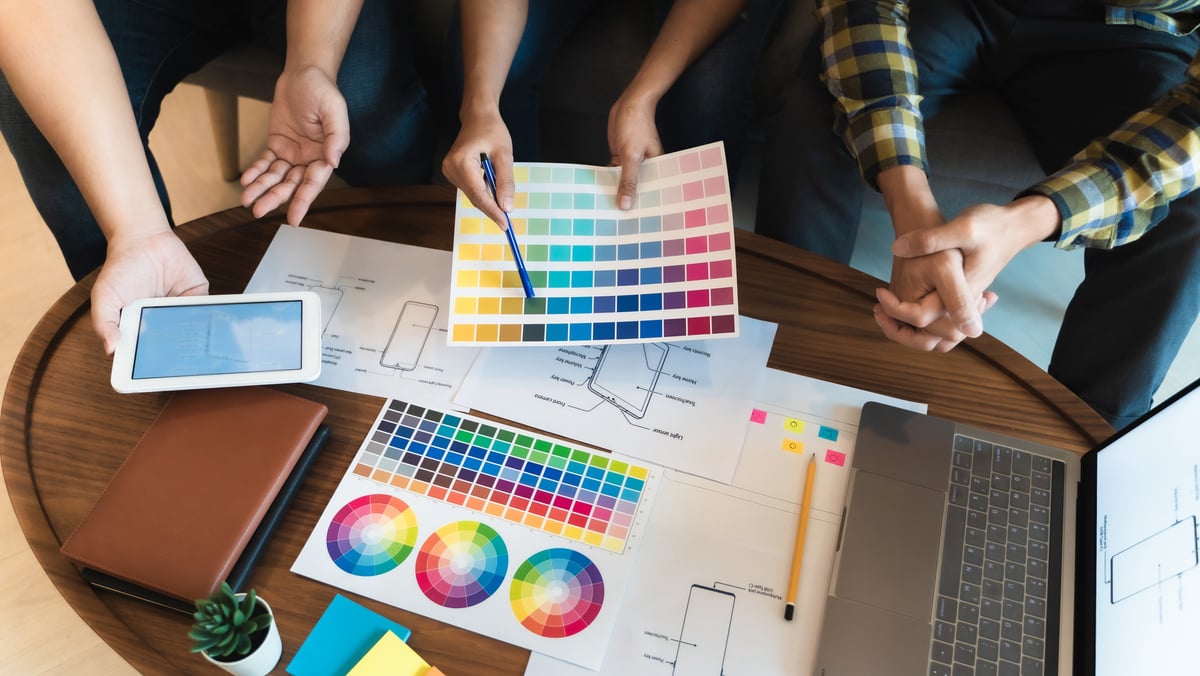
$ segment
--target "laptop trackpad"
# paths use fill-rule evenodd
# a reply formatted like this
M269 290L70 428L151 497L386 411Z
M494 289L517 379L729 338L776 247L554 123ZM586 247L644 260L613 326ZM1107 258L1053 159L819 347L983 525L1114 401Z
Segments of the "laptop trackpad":
M851 499L844 532L834 594L838 597L881 608L926 622L930 620L945 500L944 493L860 470L854 476Z

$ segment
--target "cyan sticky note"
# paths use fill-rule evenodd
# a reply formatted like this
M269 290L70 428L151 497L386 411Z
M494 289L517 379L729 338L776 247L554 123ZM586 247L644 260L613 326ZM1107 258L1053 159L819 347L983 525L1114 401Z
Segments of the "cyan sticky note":
M412 635L409 629L339 594L333 599L288 666L287 673L297 676L345 676L389 630L404 642Z

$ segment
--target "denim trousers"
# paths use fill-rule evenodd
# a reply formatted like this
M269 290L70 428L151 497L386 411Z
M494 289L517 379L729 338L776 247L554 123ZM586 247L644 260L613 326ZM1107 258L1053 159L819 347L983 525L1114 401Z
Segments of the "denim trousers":
M1186 79L1186 69L1200 44L1197 36L1179 37L1136 27L1105 24L1102 3L1081 1L930 0L912 5L909 23L910 40L918 66L922 116L933 119L948 96L987 87L1012 110L1046 173L1060 169L1091 140L1108 135L1135 112L1149 106ZM1068 305L1048 371L1119 429L1149 409L1152 399L1200 311L1200 191L1174 200L1165 218L1139 240L1110 250L1090 249L1085 252L1085 277ZM865 188L856 161L833 131L835 100L819 79L821 60L814 41L802 65L768 112L756 231L847 263L854 245Z
M665 152L672 152L720 140L724 141L732 185L744 151L744 136L752 114L752 85L755 68L770 35L781 0L749 0L730 26L685 70L660 101L656 113L656 126ZM598 3L597 0L530 0L525 28L501 94L500 111L511 135L515 159L535 162L539 157L540 91L554 62L555 54ZM455 21L448 41L449 79L458 81L457 96L461 98L461 38ZM648 17L653 23L650 34L657 35L672 5L671 0L652 0ZM457 113L457 105L450 112Z
M147 142L165 96L185 77L236 44L257 44L273 50L283 65L286 43L284 0L257 0L193 2L186 0L96 0L95 6L116 53L151 170L165 210L170 217L169 197ZM338 85L348 105L351 141L336 173L352 185L428 183L432 172L435 137L426 91L416 69L399 3L392 0L366 0L338 74ZM0 128L35 205L52 232L75 279L79 279L103 264L107 241L69 173L14 96L6 80L0 76ZM88 92L78 92L78 106L89 106Z

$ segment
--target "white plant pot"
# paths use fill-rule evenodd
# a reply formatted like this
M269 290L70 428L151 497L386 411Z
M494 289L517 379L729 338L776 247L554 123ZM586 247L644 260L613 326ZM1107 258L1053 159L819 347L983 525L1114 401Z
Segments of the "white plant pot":
M270 673L279 662L282 652L282 642L272 611L268 603L260 597L256 597L257 603L261 603L272 617L267 636L259 646L248 655L238 660L230 662L217 660L202 651L203 655L207 661L229 673L239 676L265 676ZM246 594L238 594L239 600Z

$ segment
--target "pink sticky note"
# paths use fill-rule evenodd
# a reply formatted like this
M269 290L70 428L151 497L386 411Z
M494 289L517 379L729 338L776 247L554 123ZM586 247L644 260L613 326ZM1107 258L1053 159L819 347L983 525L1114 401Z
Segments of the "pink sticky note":
M767 412L757 409L753 409L751 413L750 418L751 422L759 424L766 424Z
M825 456L825 462L841 467L844 467L846 459L846 454L831 449L827 449Z

